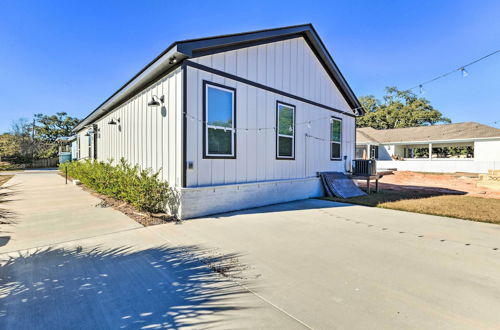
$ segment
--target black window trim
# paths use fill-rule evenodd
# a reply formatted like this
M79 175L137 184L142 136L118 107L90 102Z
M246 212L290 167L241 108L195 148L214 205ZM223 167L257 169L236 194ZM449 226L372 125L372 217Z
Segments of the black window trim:
M203 138L203 159L236 159L237 151L237 129L236 125L237 113L236 88L212 82L213 81L204 80L202 81L203 91L203 96L202 100L203 104L203 130L202 134ZM207 146L208 132L208 124L207 126L208 118L207 114L208 110L207 105L208 98L207 92L208 86L213 86L217 88L229 91L233 94L233 123L232 127L233 135L232 155L221 155L209 154Z
M276 134L275 138L276 144L275 153L276 151L276 159L279 160L295 160L295 155L296 147L295 143L296 139L296 106L282 101L277 100L276 103L276 129L275 127ZM287 156L280 156L279 153L279 135L280 137L279 130L279 105L282 105L293 108L293 133L292 140L293 138L292 149L292 155L291 157ZM289 137L291 136L286 136Z
M331 116L331 121L336 120L340 122L341 132L340 138L340 142L334 141L333 142L331 138L332 134L332 122L330 122L329 128L330 130L329 134L330 136L329 142L330 156L330 160L333 161L340 161L342 160L342 156L343 132L343 122L342 118L334 116ZM332 145L333 143L341 145L340 146L339 158L334 158L332 154Z

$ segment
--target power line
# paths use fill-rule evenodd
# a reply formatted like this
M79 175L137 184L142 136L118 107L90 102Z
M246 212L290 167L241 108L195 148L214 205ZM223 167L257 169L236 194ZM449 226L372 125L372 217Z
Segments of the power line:
M476 63L496 54L500 52L500 49L475 60L467 64L461 66L446 73L442 74L422 83L408 89L409 90L419 88L421 93L423 92L423 86L430 83L442 78L443 78L456 72L461 72L464 77L468 75L468 70L467 72L466 68Z

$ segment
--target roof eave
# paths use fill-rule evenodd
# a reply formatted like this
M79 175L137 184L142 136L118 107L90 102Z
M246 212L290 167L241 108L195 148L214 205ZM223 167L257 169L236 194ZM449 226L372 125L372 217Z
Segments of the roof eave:
M73 130L73 132L77 132L81 130L86 126L106 113L110 111L125 100L142 89L156 79L163 73L179 65L186 56L177 50L177 46L174 42L170 47L154 60L146 66L137 74L100 105L79 123ZM174 56L176 57L176 63L170 63L170 59Z
M331 73L331 77L334 81L354 113L359 116L364 115L365 112L356 96L352 90L328 51L312 24L305 24L292 26L251 32L197 39L176 42L178 51L189 57L194 57L202 55L222 49L228 49L239 45L243 47L250 42L256 42L275 39L277 38L296 35L299 36L304 36L317 55L325 66L327 71Z
M208 49L226 47L233 45L243 44L252 41L271 39L282 36L300 34L305 35L318 55L326 66L328 71L332 73L332 78L345 98L351 109L357 115L363 115L364 111L355 95L335 63L311 23L299 25L237 34L179 41L172 44L163 52L139 72L80 122L72 131L78 132L88 125L108 112L159 77L163 73L179 65L186 58L193 57L196 52L200 52ZM173 56L177 57L176 63L169 63L169 59Z

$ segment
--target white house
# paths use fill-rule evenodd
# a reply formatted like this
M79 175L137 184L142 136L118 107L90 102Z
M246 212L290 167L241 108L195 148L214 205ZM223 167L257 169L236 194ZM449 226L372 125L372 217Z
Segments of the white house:
M161 172L161 176L174 188L178 195L178 202L169 206L182 218L186 218L318 196L323 194L317 171L347 171L355 153L355 116L362 113L359 103L311 24L175 42L86 117L76 128L79 159L116 160L123 158L130 163Z
M457 172L486 173L490 170L500 169L500 129L474 122L418 127L378 130L371 128L358 128L356 136L356 158L377 158L377 168L394 168L400 170L427 172L445 172L452 173Z

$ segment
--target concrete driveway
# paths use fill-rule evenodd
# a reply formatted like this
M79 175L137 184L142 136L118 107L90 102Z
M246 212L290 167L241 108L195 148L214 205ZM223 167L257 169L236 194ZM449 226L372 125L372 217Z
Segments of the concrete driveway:
M12 225L0 224L0 236L4 237L0 252L0 329L107 329L220 328L232 329L236 327L257 328L303 328L302 324L232 280L211 269L226 273L230 269L241 269L236 256L206 249L194 244L175 244L113 209L97 207L99 200L75 185L64 185L64 179L53 172L19 173L7 183L12 192L11 201L0 205L15 213Z
M179 226L159 226L151 229L172 241L181 244L189 242L208 247L218 247L221 253L239 253L241 262L251 267L241 277L253 279L258 295L311 328L330 329L500 329L500 226L439 217L336 203L318 200L307 200L223 215L213 218L190 220Z
M500 326L500 226L315 200L308 200L231 213L209 218L189 220L179 225L169 224L144 228L113 209L94 207L99 201L76 186L66 186L56 174L16 175L10 182L17 193L6 206L18 213L15 226L0 225L1 235L13 237L0 249L0 328L10 329L178 328L233 328L402 329L492 329Z

